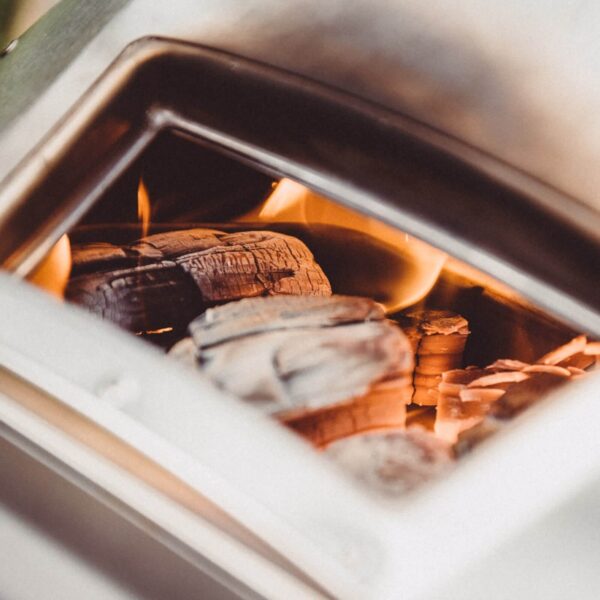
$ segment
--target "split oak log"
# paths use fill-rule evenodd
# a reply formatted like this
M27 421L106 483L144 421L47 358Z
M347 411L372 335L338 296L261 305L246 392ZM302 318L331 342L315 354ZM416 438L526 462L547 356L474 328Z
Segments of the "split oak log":
M423 274L423 264L413 260L395 247L380 240L369 234L344 227L329 224L313 223L308 224L277 222L233 222L229 223L192 223L182 224L151 223L150 230L156 234L177 228L182 230L196 228L209 229L231 233L265 230L297 238L309 248L317 263L326 274L335 293L352 296L365 294L388 307L397 305L399 301L404 301ZM139 224L114 223L109 225L83 226L77 228L71 235L72 242L80 247L111 241L118 248L125 247L139 234L140 228Z

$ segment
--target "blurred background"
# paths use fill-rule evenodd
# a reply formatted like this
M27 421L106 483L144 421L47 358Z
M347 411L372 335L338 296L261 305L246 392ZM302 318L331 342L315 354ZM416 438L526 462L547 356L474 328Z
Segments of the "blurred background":
M19 36L60 0L0 0L0 47L4 47L9 41Z

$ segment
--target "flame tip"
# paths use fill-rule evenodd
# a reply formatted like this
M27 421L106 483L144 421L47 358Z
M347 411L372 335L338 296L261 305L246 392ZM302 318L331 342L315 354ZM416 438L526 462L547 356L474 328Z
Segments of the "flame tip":
M151 217L151 204L147 187L144 182L143 177L140 177L137 195L137 215L140 221L142 228L142 237L146 236L148 233Z

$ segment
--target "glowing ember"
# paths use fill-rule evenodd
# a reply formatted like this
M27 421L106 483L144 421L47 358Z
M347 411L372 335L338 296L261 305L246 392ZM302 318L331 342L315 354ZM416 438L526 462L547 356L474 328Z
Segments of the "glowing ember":
M165 333L171 332L175 329L172 327L165 327L158 329L154 330L150 330L142 332L137 332L134 334L140 336L143 335L159 335Z

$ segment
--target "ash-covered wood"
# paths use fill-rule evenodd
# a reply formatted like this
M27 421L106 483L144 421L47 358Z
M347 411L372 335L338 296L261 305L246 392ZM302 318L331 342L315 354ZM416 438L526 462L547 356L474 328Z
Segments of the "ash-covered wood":
M382 306L367 298L336 295L332 297L315 297L307 296L295 298L292 303L286 296L275 297L265 301L250 299L226 304L215 310L208 310L190 324L189 330L199 348L203 348L237 338L268 331L322 327L331 327L344 324L359 323L376 320L381 321L386 317Z
M424 406L433 406L437 404L437 396L435 392L441 380L441 375L446 371L462 366L462 358L464 349L469 332L468 323L463 317L450 311L432 310L412 311L402 314L399 319L399 323L412 344L415 354L414 392L412 402Z
M97 243L73 247L74 269L66 294L67 299L84 306L95 313L135 332L166 328L182 329L208 306L248 297L271 295L297 295L328 296L332 291L327 278L305 245L293 237L266 231L228 233L201 228L153 235L123 247Z
M448 471L453 465L453 456L451 446L425 430L415 428L404 431L370 433L339 440L330 445L325 452L327 456L371 489L387 496L397 497Z
M202 371L220 387L276 416L320 446L345 435L378 427L398 427L404 425L405 405L410 400L413 354L409 342L397 325L385 319L381 307L369 299L334 295L327 298L290 296L253 298L210 309L190 325L194 343L192 350L189 341L182 342L171 351L175 356L188 360L192 351Z

